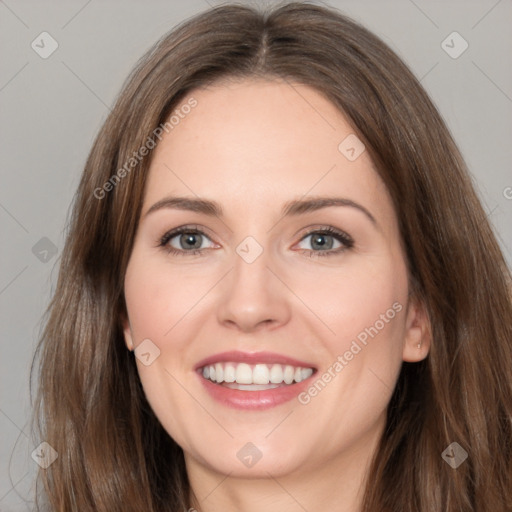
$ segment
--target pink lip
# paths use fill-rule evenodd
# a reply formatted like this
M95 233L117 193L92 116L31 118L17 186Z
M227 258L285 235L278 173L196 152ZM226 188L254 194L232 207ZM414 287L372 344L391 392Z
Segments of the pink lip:
M236 351L229 351L213 355L199 362L195 367L196 373L202 384L213 399L222 404L231 408L247 410L262 410L277 406L293 399L307 387L316 373L316 368L310 363L271 352L263 352L251 353ZM273 363L305 368L311 368L315 370L311 376L303 381L289 385L284 384L276 388L258 391L251 391L231 389L215 383L203 377L200 369L208 365L212 365L218 362L243 362L249 364L261 363L266 364Z
M237 351L228 351L216 354L200 361L194 368L196 370L208 365L212 365L218 362L241 362L249 364L255 364L259 363L268 364L273 363L305 368L316 368L310 363L302 361L275 353L265 351L252 353Z
M315 377L315 373L307 379L298 383L260 391L250 391L231 389L212 382L206 379L199 373L196 374L207 391L213 399L222 404L231 408L247 410L265 410L289 401L295 398L310 385L311 379Z

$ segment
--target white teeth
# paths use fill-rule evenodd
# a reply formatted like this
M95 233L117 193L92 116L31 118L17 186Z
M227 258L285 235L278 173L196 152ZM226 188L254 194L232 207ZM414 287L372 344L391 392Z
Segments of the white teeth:
M224 378L224 372L223 367L221 363L217 363L215 366L215 380L220 383L221 382L223 382Z
M286 384L290 384L293 382L295 370L292 366L287 365L285 368L283 375L284 381Z
M289 385L295 382L300 382L310 377L314 372L313 368L296 367L289 365L259 363L254 365L250 365L245 363L219 362L214 364L203 367L202 374L204 378L219 384L223 383L226 386L235 389L250 389L254 390L269 389L284 384Z
M283 371L281 365L277 364L274 364L271 369L270 372L270 382L274 384L280 384L283 380Z
M240 384L251 384L253 383L251 367L247 364L241 363L237 365L235 376L236 374L236 382Z
M227 384L224 386L233 389L252 391L259 391L276 388L280 386L273 384L264 385L254 384L248 385L233 383L229 383L231 384Z
M232 363L228 363L225 365L224 374L224 381L227 383L231 383L235 382L236 376L236 370L235 365L231 364Z
M304 380L308 378L312 375L313 371L311 368L302 368L301 371L302 380Z
M254 369L252 373L252 384L258 384L263 385L269 383L269 371L268 367L264 364L257 364Z

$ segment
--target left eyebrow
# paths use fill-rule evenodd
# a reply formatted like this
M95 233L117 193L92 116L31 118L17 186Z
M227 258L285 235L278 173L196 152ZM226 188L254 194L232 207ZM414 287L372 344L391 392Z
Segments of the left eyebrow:
M356 208L367 216L374 225L377 226L377 222L375 218L365 207L358 203L346 198L330 197L314 197L314 198L303 200L304 199L290 201L285 204L282 210L282 216L291 216L304 214L316 211L327 207L340 206Z
M329 197L312 197L314 198L293 200L285 203L282 209L282 216L297 216L312 212L329 207L351 207L356 209L363 213L375 226L378 226L376 219L365 207L358 203L347 198ZM223 217L223 210L220 204L214 201L199 198L187 197L174 197L167 197L153 204L148 210L145 215L146 216L155 211L166 208L190 211L220 218Z

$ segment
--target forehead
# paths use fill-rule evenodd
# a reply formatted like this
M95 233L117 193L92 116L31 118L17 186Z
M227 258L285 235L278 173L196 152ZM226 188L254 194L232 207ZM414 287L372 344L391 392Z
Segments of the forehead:
M281 202L306 195L340 194L362 202L373 203L373 207L381 210L380 215L389 214L390 202L384 185L380 179L367 152L363 151L355 160L347 158L342 141L354 141L354 130L339 110L320 93L308 86L280 81L246 80L237 82L227 81L193 91L182 101L182 105L192 98L197 102L163 138L154 151L146 190L145 209L165 195L181 194L212 198L222 203L234 204L238 201L240 207L271 207L274 202Z

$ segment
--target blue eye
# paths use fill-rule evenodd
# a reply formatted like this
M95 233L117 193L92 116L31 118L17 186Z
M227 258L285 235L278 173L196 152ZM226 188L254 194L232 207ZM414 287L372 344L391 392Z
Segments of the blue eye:
M353 247L354 243L353 239L347 234L330 227L326 227L319 230L311 231L303 237L301 241L311 238L311 245L314 249L301 249L301 252L305 252L310 254L310 257L321 257L335 255ZM335 241L339 244L337 248L333 248Z
M196 228L193 229L185 226L174 230L165 234L160 241L160 246L165 247L168 252L175 255L182 255L189 254L196 255L201 253L205 248L201 248L203 240L203 238L208 238L206 234ZM172 244L172 240L176 238L179 248Z
M308 249L300 248L299 252L303 253L307 253L312 257L321 257L339 254L348 249L354 246L354 241L348 234L328 226L311 231L302 237L301 242L311 237L311 243L312 249ZM166 233L159 241L159 246L163 247L168 253L176 256L197 255L203 254L208 247L202 247L203 243L206 239L211 241L209 237L202 231L196 227L184 226ZM337 241L339 247L333 247Z

